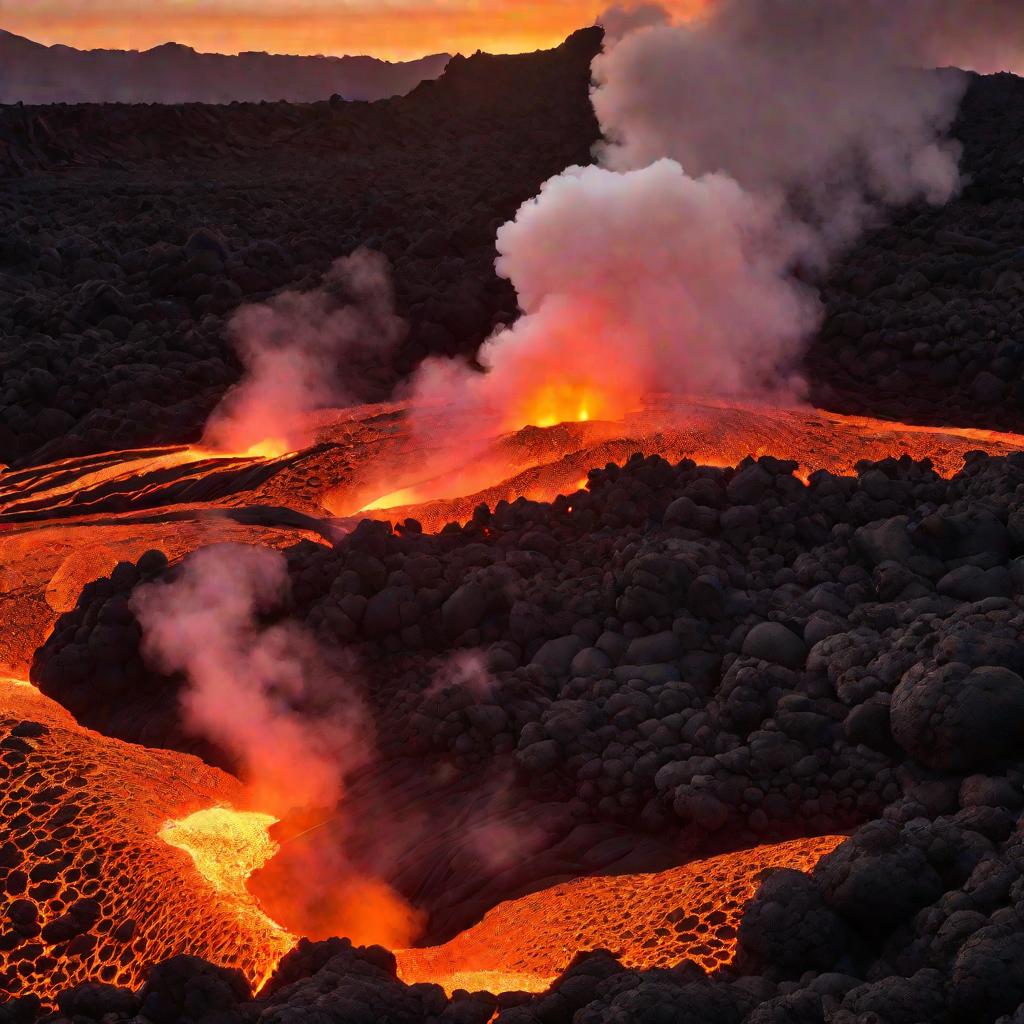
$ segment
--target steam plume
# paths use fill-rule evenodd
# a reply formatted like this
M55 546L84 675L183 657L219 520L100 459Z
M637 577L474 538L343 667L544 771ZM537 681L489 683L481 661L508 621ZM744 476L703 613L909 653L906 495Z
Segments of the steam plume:
M236 760L257 806L283 816L295 808L331 807L339 799L345 774L370 759L372 730L362 703L335 659L328 659L309 634L292 622L263 627L259 617L279 606L289 587L285 559L279 552L241 545L225 545L202 549L188 559L174 581L149 584L137 590L132 605L144 632L144 654L163 671L184 673L187 683L181 701L189 727L226 749Z
M872 0L841 0L811 5L795 0L725 0L698 23L640 29L594 61L594 106L607 141L598 151L603 165L618 171L642 168L663 157L673 158L692 176L724 171L749 191L798 193L822 226L852 237L876 205L906 203L920 198L937 204L947 201L956 189L958 149L944 138L965 84L961 75L922 74L913 67L921 62L912 30L916 23L901 7Z
M638 29L669 24L672 20L672 14L659 3L640 3L635 5L615 4L610 7L600 16L599 21L605 33L605 47L609 48L616 42Z
M143 653L161 669L186 676L182 704L188 726L226 749L236 760L254 806L289 819L280 852L250 883L272 917L284 926L314 939L343 934L358 943L411 944L421 927L421 916L383 880L352 865L342 840L347 826L344 810L337 809L347 774L369 762L373 752L373 720L351 683L352 666L341 664L338 654L325 652L308 633L292 621L264 626L260 618L278 609L288 590L287 562L279 552L239 544L204 548L189 558L174 581L139 587L131 603L143 629Z
M609 42L594 64L593 104L604 133L596 168L567 168L498 233L498 271L517 287L522 318L490 339L482 349L483 377L444 361L427 362L413 388L420 404L494 414L505 428L622 414L650 391L787 398L800 395L799 358L821 314L817 297L803 282L898 204L947 202L959 188L958 146L947 137L967 80L961 72L919 70L940 58L978 64L992 60L991 30L1024 20L1009 4L922 0L897 5L880 0L720 0L696 19L673 26L657 4L612 9L604 16Z
M404 336L407 325L396 315L387 259L381 254L362 248L334 263L319 289L307 292L285 291L263 304L244 306L234 316L228 329L245 368L243 379L216 408L207 425L203 442L226 451L243 452L258 449L264 454L279 454L299 448L308 441L307 414L317 409L365 401L374 376Z
M674 161L662 160L640 171L616 173L597 167L571 169L544 185L541 195L498 233L499 272L515 284L524 317L485 344L478 359L490 372L486 376L449 374L427 367L422 394L435 400L442 381L447 387L446 404L474 403L501 411L504 429L589 418L618 418L656 384L688 392L740 393L777 387L785 375L778 356L793 350L815 323L815 309L806 291L787 276L787 268L803 245L804 235L782 216L778 202L745 192L732 179L720 174L699 180L688 177Z

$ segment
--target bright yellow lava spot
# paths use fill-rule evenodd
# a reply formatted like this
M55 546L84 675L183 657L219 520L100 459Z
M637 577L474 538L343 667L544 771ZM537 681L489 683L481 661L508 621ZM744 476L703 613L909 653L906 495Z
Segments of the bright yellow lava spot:
M277 853L279 846L270 836L268 830L278 819L271 815L257 812L244 812L225 807L217 807L198 811L178 821L167 821L158 836L169 844L188 853L192 858L198 871L218 893L253 902L245 884L250 875Z
M290 453L291 449L286 440L282 438L272 437L266 438L250 447L244 454L249 457L271 459L278 458Z
M268 830L278 819L266 813L237 811L229 807L215 807L196 812L182 819L167 821L157 835L167 843L189 854L197 870L217 894L221 907L231 909L240 923L254 936L266 936L261 952L264 968L256 980L254 991L258 991L268 980L281 958L295 946L298 939L266 914L245 886L248 878L278 852L280 845L270 837Z
M33 684L28 680L20 677L6 676L0 676L0 683L1 683L28 690L36 690Z
M398 507L415 504L419 501L419 494L415 488L406 488L389 493L364 506L359 510L361 513Z

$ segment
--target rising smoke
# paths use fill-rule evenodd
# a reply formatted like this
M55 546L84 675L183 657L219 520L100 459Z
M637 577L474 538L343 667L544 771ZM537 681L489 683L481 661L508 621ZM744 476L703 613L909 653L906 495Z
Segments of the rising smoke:
M923 74L916 68L922 61L914 46L913 20L903 6L866 0L806 4L800 0L727 0L696 25L654 27L636 31L595 60L593 101L606 141L599 149L601 165L616 171L641 169L664 157L674 159L693 177L725 172L748 191L760 195L783 192L821 229L852 238L878 207L923 199L936 204L949 200L958 183L958 149L945 138L965 84L962 75Z
M297 808L331 807L340 799L345 774L368 761L372 752L372 722L352 681L353 668L323 651L309 634L292 621L268 624L262 618L280 607L289 588L285 557L280 552L242 545L221 545L202 549L185 561L173 581L152 583L138 589L131 602L143 631L143 651L148 660L165 672L181 672L187 681L181 700L187 727L222 747L237 763L256 807L284 816Z
M598 167L568 169L545 185L498 234L498 272L516 286L522 317L486 343L479 357L485 377L437 359L424 366L414 389L421 410L442 407L495 415L503 428L623 414L653 391L791 401L802 393L796 367L821 314L817 294L804 283L896 205L947 202L959 188L958 147L947 135L968 80L961 72L920 70L950 60L987 67L1000 60L993 29L1024 21L1019 5L927 0L896 4L883 0L722 0L692 20L675 25L657 4L613 8L604 19L609 30L605 52L594 61L593 103L605 138L596 151Z
M264 454L279 454L300 448L310 440L309 414L324 407L342 407L372 399L383 366L405 335L407 325L396 315L388 262L382 254L363 248L335 262L318 289L310 291L286 291L264 303L240 307L228 329L244 367L243 379L225 397L210 418L203 438L206 444L225 451L242 453L257 450Z
M411 944L421 925L420 916L383 880L353 864L345 851L346 818L341 803L346 776L369 763L374 751L372 718L354 682L356 667L338 651L328 651L294 621L267 622L265 617L280 610L289 588L286 561L280 552L242 545L223 545L203 549L186 559L174 580L145 585L137 590L131 603L143 630L143 652L162 671L183 673L186 683L181 700L187 727L223 748L235 760L251 805L287 819L281 850L251 884L267 911L281 925L314 939L343 934L358 943Z
M604 44L607 51L618 41L639 29L670 24L673 18L668 10L659 3L638 3L633 5L615 4L606 9L599 19L604 32Z

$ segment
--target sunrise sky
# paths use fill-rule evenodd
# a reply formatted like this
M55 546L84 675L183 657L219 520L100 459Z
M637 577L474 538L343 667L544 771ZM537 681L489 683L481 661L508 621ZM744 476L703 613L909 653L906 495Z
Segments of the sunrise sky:
M115 48L144 49L172 40L206 51L229 53L250 49L282 53L325 54L368 53L388 59L406 59L434 52L520 52L554 45L575 29L592 23L609 0L152 0L148 4L135 0L0 0L0 28L49 44L64 43L81 48ZM695 0L671 0L666 5L683 13Z

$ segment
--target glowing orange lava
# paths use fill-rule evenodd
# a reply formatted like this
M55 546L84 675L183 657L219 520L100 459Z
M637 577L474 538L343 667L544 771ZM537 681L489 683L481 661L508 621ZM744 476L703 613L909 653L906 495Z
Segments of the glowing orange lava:
M567 422L587 422L592 418L604 418L617 412L613 405L599 393L587 387L569 383L545 385L529 396L517 411L517 415L523 425L531 425L544 428Z
M0 997L33 994L46 1001L60 991L89 980L137 988L149 965L184 951L242 971L254 986L262 982L295 940L266 917L244 890L244 874L268 851L251 815L212 828L209 807L218 806L218 816L245 797L237 780L189 755L151 750L103 737L77 725L66 711L20 680L0 680L0 806L4 810L0 841L0 891L7 893L9 929L0 948ZM194 851L184 852L187 844L216 851L217 868L199 872ZM168 816L183 819L168 833ZM177 841L178 849L161 838L162 833Z
M710 972L734 959L740 917L765 871L774 868L809 870L843 841L843 836L826 836L761 847L698 861L658 874L584 878L500 904L485 915L481 922L440 947L398 951L399 975L408 983L433 982L447 989L543 992L579 952L604 948L618 955L625 966L643 969L667 967L692 959Z
M272 459L281 457L291 452L292 448L284 438L269 437L251 446L243 453L245 457Z
M995 455L1024 450L1024 436L977 430L933 429L802 409L651 398L639 413L610 408L597 393L558 387L535 398L523 421L540 424L484 440L473 448L412 435L403 405L357 408L320 418L315 447L288 453L274 440L236 457L181 446L78 457L43 466L0 471L0 670L21 677L59 614L74 607L84 585L155 547L174 560L204 545L228 541L286 547L303 538L325 542L362 513L397 521L412 516L430 530L471 516L476 505L526 497L542 500L588 488L588 470L639 452L724 466L763 454L797 460L802 480L818 469L850 474L858 461L896 456L929 457L942 475L954 474L972 449ZM84 729L31 686L0 681L0 891L7 892L11 925L0 947L0 993L44 997L86 980L138 987L149 964L184 951L238 969L258 985L295 940L251 895L259 877L276 863L268 816L251 813L239 782L191 757L119 743ZM733 957L738 915L766 866L810 867L841 840L825 837L714 858L658 875L584 879L497 906L476 926L441 947L400 953L402 977L468 988L544 988L580 950L609 946L631 966L660 966L690 957L711 968ZM345 898L323 900L349 915Z
M860 417L848 417L812 409L716 403L705 400L659 402L651 399L644 410L613 423L598 421L561 423L546 429L529 428L504 437L453 466L452 472L479 483L478 489L453 495L448 472L425 479L418 469L423 459L405 464L397 458L392 482L401 486L365 506L361 512L396 522L412 516L433 532L449 522L466 522L476 506L523 497L543 502L579 490L588 470L612 462L622 463L634 453L656 454L674 462L687 457L705 465L734 466L748 456L769 455L798 462L797 476L806 483L813 472L822 469L845 476L854 473L857 462L909 455L916 459L931 458L936 472L948 477L959 471L968 452L980 450L994 456L1024 450L1024 435L972 429L930 428ZM332 499L335 513L349 516L356 510L342 500Z
M34 994L46 1001L65 988L86 980L138 987L149 964L183 952L240 969L257 989L297 939L268 916L248 887L251 874L272 861L279 845L268 834L272 816L240 809L246 796L237 781L187 755L146 749L106 738L78 726L63 709L20 680L0 680L0 739L4 739L0 789L7 839L0 843L0 886L11 900L7 911L13 927L0 951L0 994ZM659 874L582 879L497 906L476 926L440 947L399 951L400 972L406 981L433 981L449 988L543 990L580 950L609 947L633 967L663 966L689 957L712 969L733 956L737 918L763 870L772 866L808 869L842 840L827 836L722 856ZM315 895L318 876L312 869L303 883ZM360 899L372 890L356 888Z

